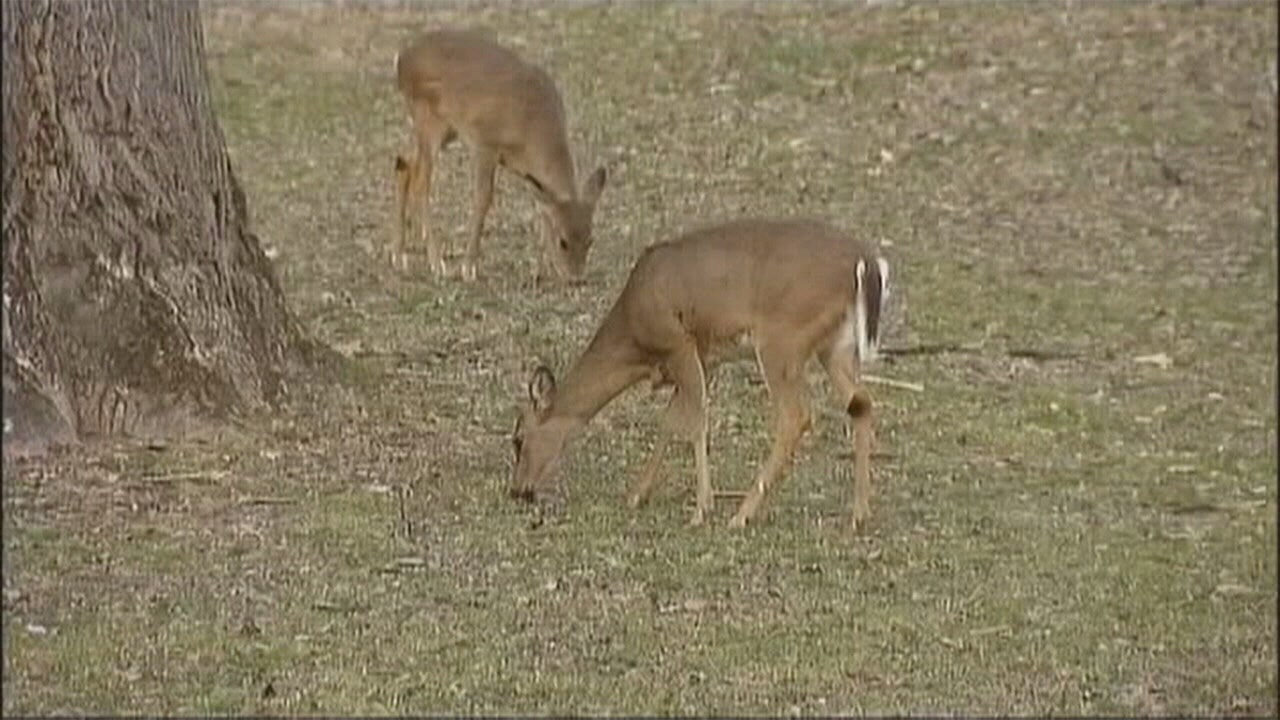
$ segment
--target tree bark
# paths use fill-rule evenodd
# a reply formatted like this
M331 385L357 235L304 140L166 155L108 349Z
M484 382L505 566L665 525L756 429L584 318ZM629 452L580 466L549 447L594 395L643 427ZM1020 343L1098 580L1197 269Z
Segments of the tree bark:
M234 412L282 400L290 375L327 355L307 338L286 305L274 271L248 227L246 200L232 169L210 99L199 10L197 2L117 0L3 0L3 358L5 454L38 452L50 444L104 434L171 436Z

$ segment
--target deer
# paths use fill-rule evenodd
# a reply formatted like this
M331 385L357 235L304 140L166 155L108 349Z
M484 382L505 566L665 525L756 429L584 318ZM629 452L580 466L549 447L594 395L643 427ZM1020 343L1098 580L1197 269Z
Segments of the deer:
M870 463L873 439L872 399L861 382L861 364L874 360L879 344L881 309L889 295L889 264L879 251L824 221L801 218L747 218L696 228L670 241L648 246L634 263L622 289L585 348L559 383L547 365L538 364L529 378L512 436L515 458L510 494L517 499L544 504L555 497L555 473L567 446L607 404L631 386L649 379L653 389L674 388L661 420L663 430L624 499L632 510L646 504L661 477L660 469L670 440L681 439L692 444L696 474L695 508L689 525L702 525L708 517L716 494L710 479L708 439L708 379L714 366L743 345L752 347L772 405L772 440L769 452L728 526L741 529L754 519L769 489L784 473L812 418L806 394L805 366L815 355L825 370L852 429L854 477L850 524L854 532L870 518Z
M473 186L469 242L460 273L464 280L475 280L485 219L492 201L496 169L501 166L527 181L540 205L542 235L536 273L540 278L548 253L561 277L581 279L591 245L594 210L607 180L607 172L602 165L578 188L566 131L566 114L560 94L550 74L500 44L487 31L442 29L426 33L397 53L394 62L397 87L407 102L417 153L395 157L399 227L390 252L393 268L408 270L405 242L411 215L417 215L431 270L436 276L447 276L444 248L430 226L429 205L433 171L439 152L459 136L471 151Z

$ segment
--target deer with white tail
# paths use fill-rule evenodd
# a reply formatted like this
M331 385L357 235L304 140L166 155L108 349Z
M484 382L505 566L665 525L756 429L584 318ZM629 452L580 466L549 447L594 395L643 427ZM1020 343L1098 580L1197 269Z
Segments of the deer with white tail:
M668 441L676 437L692 443L696 472L696 502L691 524L701 525L711 512L714 498L708 453L708 374L713 364L743 339L751 343L773 405L771 449L729 525L740 528L752 521L771 486L781 477L811 422L804 368L815 355L830 378L840 408L848 413L853 429L854 480L851 522L855 529L870 517L870 463L873 439L872 401L861 381L861 366L874 358L879 342L881 309L888 296L889 266L879 252L838 229L817 221L785 219L745 219L694 230L675 240L648 247L633 266L627 282L583 353L558 383L550 369L539 365L527 384L528 400L518 418L513 439L516 453L512 495L532 502L551 496L556 486L556 469L570 439L622 391L643 380L674 388L655 448L627 492L627 504L634 508L644 504L656 487Z
M472 151L473 203L468 248L460 269L463 280L475 280L485 219L491 204L496 168L503 166L529 182L541 206L542 244L536 266L540 274L547 254L562 277L581 278L591 244L594 209L608 177L603 167L598 168L579 190L567 138L565 108L555 83L547 73L496 42L489 33L476 30L439 30L427 33L397 54L394 62L398 89L407 101L413 125L417 154L395 158L399 226L392 242L391 263L406 270L405 240L411 216L418 217L431 271L440 276L447 274L444 247L430 227L429 204L433 171L439 151L459 136Z

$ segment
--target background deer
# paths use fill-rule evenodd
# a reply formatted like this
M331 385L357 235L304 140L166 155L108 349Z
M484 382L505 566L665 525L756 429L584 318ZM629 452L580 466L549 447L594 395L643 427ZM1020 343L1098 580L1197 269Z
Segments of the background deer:
M492 200L495 169L501 164L529 182L541 204L543 250L539 253L538 268L542 267L542 256L549 251L560 274L574 278L582 275L591 243L593 211L606 181L605 168L596 169L579 193L565 129L565 113L559 92L549 74L496 43L490 35L477 30L429 32L396 55L397 87L407 100L414 130L416 155L396 157L399 223L391 258L393 266L406 269L405 238L412 208L417 211L432 273L442 276L446 273L444 250L431 229L428 210L433 169L438 151L459 135L473 153L473 213L468 250L460 274L467 280L475 279L484 221Z
M851 518L854 529L870 516L870 459L873 427L871 399L860 383L861 363L873 358L878 344L881 306L887 296L888 264L878 253L833 227L815 221L748 219L695 230L673 241L648 247L634 265L626 284L587 347L558 385L550 369L537 367L527 385L529 400L518 418L514 438L516 457L512 494L529 501L544 496L553 484L554 471L569 439L623 390L644 379L675 388L663 420L665 430L627 495L629 506L641 506L653 491L668 440L675 435L693 443L697 476L696 506L691 524L702 524L713 504L707 445L707 372L715 356L740 338L749 337L772 400L772 447L729 526L742 527L753 518L768 490L785 469L811 420L803 368L815 354L831 379L840 404L852 419L854 444L854 498Z

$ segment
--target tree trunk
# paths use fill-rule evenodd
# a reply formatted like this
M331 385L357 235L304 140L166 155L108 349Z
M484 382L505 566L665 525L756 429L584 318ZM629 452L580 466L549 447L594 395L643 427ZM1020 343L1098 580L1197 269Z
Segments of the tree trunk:
M322 357L287 308L274 271L248 227L245 197L232 169L210 99L199 10L196 2L117 0L3 0L3 356L5 454L39 452L49 444L104 434L170 436L231 412L270 404L285 395L287 376Z

